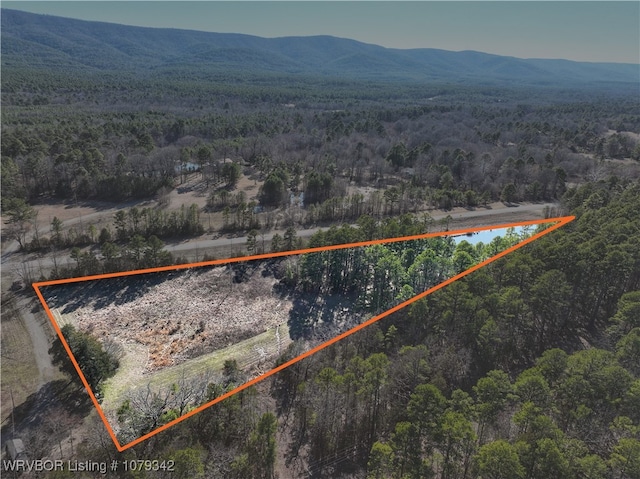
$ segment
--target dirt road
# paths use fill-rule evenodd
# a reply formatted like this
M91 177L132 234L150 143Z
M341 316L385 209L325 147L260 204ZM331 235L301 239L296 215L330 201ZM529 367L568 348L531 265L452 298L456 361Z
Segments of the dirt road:
M23 320L32 342L33 351L39 373L39 380L40 386L58 377L58 369L52 365L48 351L51 343L50 337L53 333L53 328L43 313L37 317L30 311L36 306L40 307L39 301L29 298L20 298L17 303L17 307Z
M511 207L507 207L501 203L495 203L486 208L479 208L475 210L467 210L460 207L449 212L443 211L431 212L430 216L437 221L447 217L451 218L448 225L448 230L470 227L539 219L543 219L545 210L557 206L551 203L539 204L525 204ZM200 261L205 254L221 257L236 251L241 251L246 243L246 236L217 238L209 238L205 236L191 239L176 243L167 242L164 249L177 256L181 256L190 261ZM17 252L17 245L9 245L2 255L2 263L3 269L10 267L23 272L30 272L32 277L36 278L54 268L54 263L59 266L71 266L75 263L69 258L68 254L60 253L60 257L54 258L50 255L46 256L34 254L25 257ZM260 245L263 240L268 247L275 234L283 235L284 231L271 231L258 236L257 240ZM297 237L306 238L327 227L315 227L306 229L297 230ZM433 230L438 231L440 225L435 225Z
M472 225L488 225L538 219L543 219L545 208L551 208L556 205L550 203L542 204L529 204L510 207L506 207L500 203L486 209L466 210L460 208L450 212L437 211L429 215L435 220L442 220L448 216L452 218L448 229L463 228ZM197 249L203 252L207 250L222 247L242 246L246 244L246 236L241 237L208 239L197 238L174 244L169 243L165 246L166 250L176 253L187 251L191 252ZM321 227L316 227L295 231L298 237L308 238L319 231L329 229ZM265 242L270 242L275 234L283 235L283 231L273 231L264 234ZM257 239L259 244L263 239L260 234Z
M502 203L494 203L485 208L479 208L475 210L469 210L457 208L451 213L440 211L431 214L432 218L437 219L441 219L451 215L453 220L468 219L466 218L480 217L513 215L522 216L521 220L524 221L528 220L524 216L534 216L528 219L544 218L544 210L558 205L551 203L541 203L507 206Z

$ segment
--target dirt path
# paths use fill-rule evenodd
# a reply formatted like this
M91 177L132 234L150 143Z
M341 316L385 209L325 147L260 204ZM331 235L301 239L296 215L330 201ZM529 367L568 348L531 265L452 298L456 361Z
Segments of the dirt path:
M37 317L31 312L34 306L40 306L39 302L35 301L31 298L20 298L17 303L17 307L21 315L32 342L33 353L35 358L39 373L39 382L40 386L58 377L58 370L52 363L48 351L50 347L53 330L48 319L42 314Z
M541 216L546 208L556 206L551 203L535 203L511 206L507 206L502 203L493 203L486 208L480 208L473 210L468 210L464 208L454 208L451 212L439 211L432 213L431 217L437 220L451 216L454 220L459 219L475 217L489 217L494 216L498 217L511 214L526 215L533 213Z

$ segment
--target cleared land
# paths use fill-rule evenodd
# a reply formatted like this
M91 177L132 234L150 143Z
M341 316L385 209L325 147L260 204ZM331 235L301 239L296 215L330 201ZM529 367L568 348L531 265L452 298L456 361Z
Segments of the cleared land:
M261 267L251 267L251 271L243 271L243 267L212 267L167 274L147 275L134 278L117 278L94 281L88 284L65 285L48 289L46 295L49 305L63 315L63 322L69 322L82 331L90 333L103 342L111 342L126 351L133 345L142 346L147 352L143 372L147 373L178 364L210 352L230 346L287 322L292 305L290 301L273 293L273 287L278 281Z
M300 334L299 320L312 326L312 335L305 338L313 343L330 337L353 326L360 318L349 311L351 298L286 293L279 285L279 277L284 263L293 259L256 262L139 275L44 287L43 294L59 326L68 324L99 339L106 348L118 354L121 363L116 375L104 382L101 389L102 408L112 425L119 429L116 412L125 400L139 398L149 390L162 395L179 385L204 385L205 390L208 383L226 383L223 371L227 361L236 361L240 376L236 380L240 384L271 369L274 361Z
M102 408L112 425L118 429L117 410L126 399L139 397L147 390L162 394L179 384L201 384L206 391L206 384L224 382L223 372L226 361L235 361L240 373L240 383L271 370L275 358L283 352L292 341L288 324L293 304L292 300L277 292L274 287L278 282L271 271L277 264L261 262L253 265L249 263L231 266L203 267L188 270L99 280L44 288L43 293L59 326L69 324L98 338L106 348L116 352L121 360L116 374L102 385Z

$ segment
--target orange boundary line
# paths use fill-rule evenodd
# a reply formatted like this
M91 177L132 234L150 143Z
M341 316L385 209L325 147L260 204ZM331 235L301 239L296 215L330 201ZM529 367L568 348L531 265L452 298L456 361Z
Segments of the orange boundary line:
M138 270L48 281L36 282L32 285L65 349L69 356L118 451L122 452L198 413L211 406L263 380L313 354L384 318L496 260L574 220L575 216L562 217L455 230L360 242L249 256ZM288 256L380 244L423 239L433 237L458 235L488 230L544 224L555 223L554 225L536 234L419 294L313 348L201 406L166 424L124 445L120 445L118 440L77 362L39 288L47 286L148 273L184 269L190 268Z

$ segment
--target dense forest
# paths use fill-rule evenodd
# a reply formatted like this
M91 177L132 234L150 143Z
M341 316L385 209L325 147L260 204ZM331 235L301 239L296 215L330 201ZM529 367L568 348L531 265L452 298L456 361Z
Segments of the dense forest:
M74 56L63 49L80 28L60 28L58 50L44 50L38 39L49 38L48 20L17 34L13 21L22 17L3 12L3 46L1 176L3 236L3 322L20 315L17 304L37 315L29 281L105 273L190 262L165 246L208 238L245 238L234 254L254 254L409 235L448 228L452 208L488 211L499 202L516 211L519 204L554 203L547 216L576 215L569 224L119 454L57 341L49 351L61 374L14 407L1 432L15 435L16 418L31 459L71 456L88 461L137 460L173 461L174 470L112 471L113 477L273 479L291 477L374 479L549 479L640 479L640 104L636 83L624 80L547 84L486 77L484 82L356 76L365 63L354 64L353 76L308 70L297 73L235 68L247 50L195 51L196 61L180 64L163 57L180 51L157 52L145 42L142 57L164 62L135 69L91 32L92 43ZM294 261L274 260L271 265L281 291L298 298L322 296L348 299L350 321L357 323L496 253L518 239L514 234L485 246L437 238L401 247L390 244L306 255ZM216 399L242 382L242 373L229 361L221 381L201 381L188 401L185 383L160 398L147 397L148 414L131 400L118 410L126 441L178 417L195 404ZM87 374L95 389L118 368L117 355L90 336L67 327L65 332L78 356L97 359ZM278 358L273 367L298 356L315 325L299 320L295 340ZM83 219L38 215L53 204L60 211L92 209ZM582 66L581 76L602 75L601 66ZM202 60L215 54L227 55L217 68ZM198 202L171 203L195 189ZM79 477L70 471L55 471L37 477ZM37 272L24 273L22 261L40 262ZM220 258L218 251L200 251L200 259ZM370 54L360 45L348 44L349 52ZM302 229L321 227L325 229L302 237ZM385 52L384 62L394 62L394 52ZM438 224L429 214L436 212L445 218Z
M169 81L161 85L140 85L158 95L176 89L207 109L166 104L166 111L154 111L159 99L137 97L132 91L120 96L120 101L139 104L135 112L122 111L111 101L109 90L97 92L92 98L77 99L71 90L62 96L54 86L38 85L39 95L49 99L46 105L31 106L5 105L2 156L4 202L14 197L35 200L43 195L72 200L97 199L113 201L149 197L176 183L176 168L183 164L198 170L211 186L211 206L223 207L235 203L226 189L237 181L238 172L221 161L228 157L266 180L259 201L264 206L276 207L288 200L290 191L305 190L306 202L317 207L309 215L323 215L323 202L345 191L349 182L391 186L383 205L392 213L407 211L417 201L444 208L461 205L473 206L503 197L510 201L554 199L563 194L567 182L586 177L600 179L599 159L640 158L637 139L617 132L638 130L637 104L626 98L582 103L578 94L575 103L546 105L535 102L535 94L526 104L501 92L477 92L487 97L478 104L465 95L435 94L436 98L429 103L424 96L411 95L402 102L415 105L382 108L378 102L331 100L331 94L316 104L274 107L273 103L300 101L295 98L265 99L257 105L212 91L205 97L187 85ZM350 203L336 205L350 215L372 211L378 213L384 202L382 197L349 210ZM353 86L335 87L338 93ZM262 88L256 87L253 93L260 96ZM21 97L19 91L5 97Z

